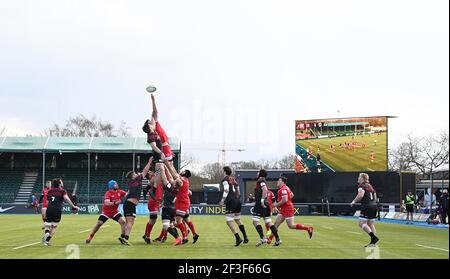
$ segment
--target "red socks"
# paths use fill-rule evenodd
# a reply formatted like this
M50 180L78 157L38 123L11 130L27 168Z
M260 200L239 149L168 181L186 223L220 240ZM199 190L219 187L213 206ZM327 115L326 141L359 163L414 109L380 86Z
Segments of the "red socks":
M153 225L149 223L147 223L145 232L145 236L148 238L149 238L153 227Z
M181 231L183 239L187 238L187 235L186 228L183 222L179 223L181 224L175 224L175 228L176 226Z
M194 223L193 225L192 221L189 221L187 224L191 231L193 235L196 235L197 234L195 230Z
M296 230L308 230L309 228L310 227L300 224L296 224Z
M167 237L167 231L166 231L163 229L161 229L161 233L160 234L159 239L162 239Z

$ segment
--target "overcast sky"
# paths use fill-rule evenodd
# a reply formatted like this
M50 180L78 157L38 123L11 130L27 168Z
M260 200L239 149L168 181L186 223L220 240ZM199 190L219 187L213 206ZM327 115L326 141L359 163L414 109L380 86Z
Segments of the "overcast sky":
M419 1L359 1L299 1L228 0L224 1L198 0L145 1L89 0L66 1L62 0L0 0L0 127L6 127L6 135L38 134L54 123L63 123L68 117L81 113L118 124L122 119L129 125L134 136L144 136L140 128L150 112L150 97L144 90L149 83L158 87L156 95L161 112L161 121L171 135L181 138L183 148L203 161L217 161L218 152L197 150L192 148L220 148L225 141L228 148L246 148L244 153L228 153L228 161L279 157L294 152L294 119L390 115L400 117L390 121L390 147L394 147L409 134L422 135L449 129L449 0Z

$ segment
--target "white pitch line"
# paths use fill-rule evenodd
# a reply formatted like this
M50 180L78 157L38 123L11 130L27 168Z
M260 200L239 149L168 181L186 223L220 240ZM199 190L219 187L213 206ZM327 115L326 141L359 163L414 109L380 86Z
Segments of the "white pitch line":
M24 248L31 246L36 245L42 242L36 242L34 243L28 244L21 246L12 248L14 249L12 250L16 250ZM82 231L79 232L82 233L90 231L90 229ZM104 225L106 226L102 226L102 228L106 227L110 227L110 225Z
M83 233L91 231L91 229L87 229L87 230L80 231L79 233ZM110 225L105 225L101 227L100 228L110 227Z
M363 233L349 231L345 231L348 233L357 234L357 235L361 235Z
M330 230L334 230L332 229L334 228L326 226L322 226L322 228Z
M36 245L42 242L36 242L34 243L33 243L17 247L13 248L13 250L16 250L31 246Z
M415 245L421 247L423 247L424 248L438 250L442 251L449 252L449 250L441 248L427 246L418 244Z
M370 168L367 168L368 170L374 172L374 170Z

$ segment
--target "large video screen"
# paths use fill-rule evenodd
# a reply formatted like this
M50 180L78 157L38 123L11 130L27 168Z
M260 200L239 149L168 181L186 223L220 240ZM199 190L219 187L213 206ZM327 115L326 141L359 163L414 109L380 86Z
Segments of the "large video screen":
M301 172L345 172L364 171L368 172L377 171L387 171L387 151L388 117L360 117L358 118L322 119L312 120L299 120L295 122L296 136L296 171Z

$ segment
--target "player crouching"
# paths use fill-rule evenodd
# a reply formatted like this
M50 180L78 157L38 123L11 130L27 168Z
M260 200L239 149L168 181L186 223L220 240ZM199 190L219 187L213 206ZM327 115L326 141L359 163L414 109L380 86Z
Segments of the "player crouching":
M95 235L98 231L102 225L108 221L108 219L112 219L120 224L121 228L121 235L125 234L125 225L126 223L124 219L118 209L119 203L120 205L122 198L128 194L124 191L119 189L117 182L111 179L108 184L108 190L104 196L104 201L101 215L99 216L97 224L93 228L91 232L86 240L86 244L90 244Z

